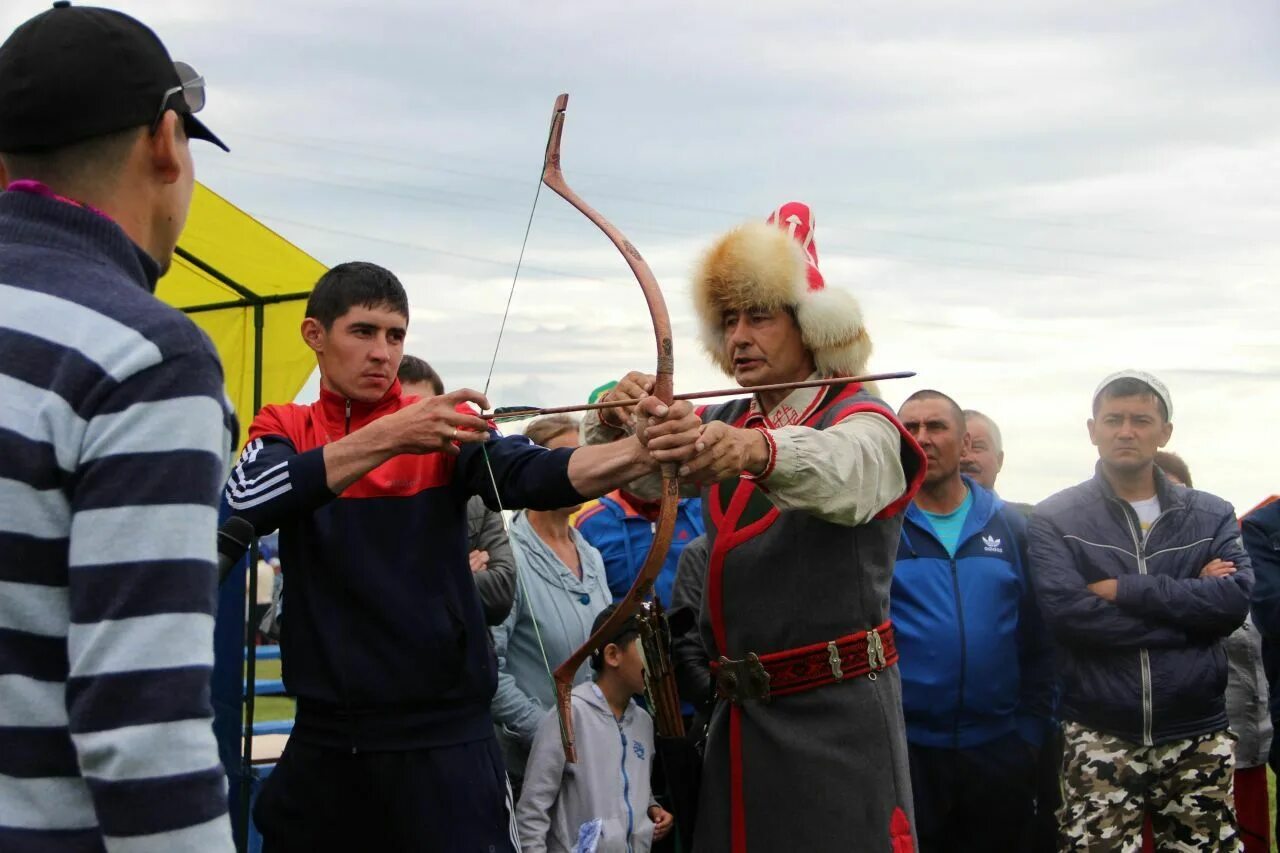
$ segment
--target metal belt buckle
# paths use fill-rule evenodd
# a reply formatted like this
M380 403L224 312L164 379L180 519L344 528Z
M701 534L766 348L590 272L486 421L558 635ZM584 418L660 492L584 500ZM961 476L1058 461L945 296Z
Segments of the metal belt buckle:
M718 696L738 704L751 700L767 702L770 696L769 682L771 677L755 653L749 653L744 660L732 660L722 656L719 660L719 670L716 677Z
M876 628L867 629L866 636L867 657L869 669L868 678L873 681L877 679L877 672L885 668L886 664L886 658L882 641Z
M827 647L828 657L828 661L833 677L836 681L842 681L844 677L841 665L841 661L839 649L835 641L830 641Z

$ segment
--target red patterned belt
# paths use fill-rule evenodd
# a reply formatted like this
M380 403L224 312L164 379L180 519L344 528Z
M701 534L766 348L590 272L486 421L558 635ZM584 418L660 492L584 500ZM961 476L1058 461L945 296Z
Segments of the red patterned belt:
M736 704L754 700L767 702L770 698L792 694L866 675L874 681L878 672L896 663L898 658L891 621L886 621L882 625L830 641L762 655L751 653L741 660L732 660L724 657L710 663L719 696Z

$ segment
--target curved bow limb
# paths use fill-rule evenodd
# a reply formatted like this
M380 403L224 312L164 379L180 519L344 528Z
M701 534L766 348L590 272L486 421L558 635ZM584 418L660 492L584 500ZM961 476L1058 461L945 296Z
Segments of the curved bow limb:
M556 669L553 675L557 694L557 707L566 761L576 763L576 753L571 706L571 692L576 673L593 651L608 641L649 596L670 548L676 522L679 488L675 465L662 465L663 493L652 545L631 588L610 617L586 642ZM656 380L653 395L668 406L672 404L674 360L670 319L660 287L650 268L637 249L615 226L578 196L566 183L561 168L560 148L568 96L564 93L556 99L544 164L543 183L562 197L594 223L622 253L644 293L652 320L657 350Z

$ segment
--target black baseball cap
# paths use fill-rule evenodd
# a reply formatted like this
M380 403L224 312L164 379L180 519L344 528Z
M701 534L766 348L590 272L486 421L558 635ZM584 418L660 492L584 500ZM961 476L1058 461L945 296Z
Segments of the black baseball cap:
M626 619L616 631L603 642L592 652L591 661L593 669L600 670L603 665L603 648L612 643L621 645L622 642L640 633L640 626L637 616L633 614ZM597 615L593 623L591 631L592 636L603 627L605 623L613 614L617 608L617 603L609 605Z
M186 63L175 63L156 34L142 22L115 10L72 6L68 0L57 0L52 8L18 26L0 48L0 151L14 153L51 149L138 126L156 126L168 108L181 114L188 138L207 140L226 151L228 147L193 115L205 104L204 80Z

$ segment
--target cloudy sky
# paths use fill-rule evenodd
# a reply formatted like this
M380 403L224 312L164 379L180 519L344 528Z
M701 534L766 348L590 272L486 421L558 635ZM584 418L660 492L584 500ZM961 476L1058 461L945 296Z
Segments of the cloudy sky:
M228 156L206 145L197 152L200 179L326 263L367 258L395 269L409 290L413 315L408 350L432 361L450 385L484 386L538 177L551 107L558 92L572 93L563 146L567 180L633 239L661 280L675 324L678 391L726 385L696 346L686 275L699 251L717 234L793 198L812 204L825 279L860 298L876 347L872 368L920 373L882 389L895 407L913 389L934 387L994 416L1005 432L1008 459L999 490L1011 499L1036 500L1088 476L1095 455L1083 427L1094 384L1112 369L1139 365L1165 378L1175 399L1173 448L1188 460L1197 484L1246 508L1280 487L1271 441L1280 418L1277 264L1280 217L1280 7L1268 2L897 2L747 4L725 0L672 3L387 2L372 4L120 0L116 6L153 24L173 52L205 73L210 93L205 119L234 149ZM569 206L547 191L540 199L490 390L494 405L574 403L605 380L654 362L650 324L639 290L613 246ZM5 32L44 5L14 0L0 10Z

